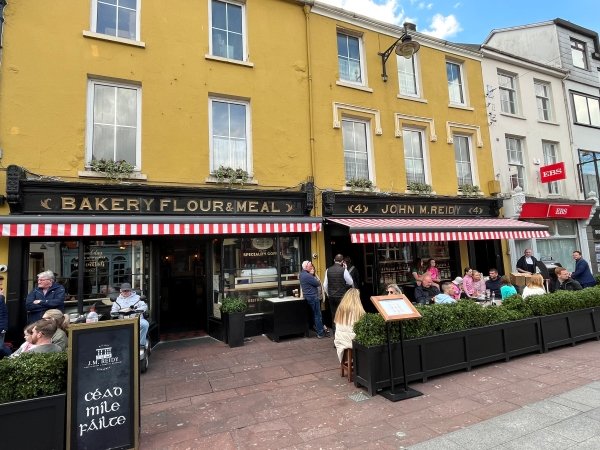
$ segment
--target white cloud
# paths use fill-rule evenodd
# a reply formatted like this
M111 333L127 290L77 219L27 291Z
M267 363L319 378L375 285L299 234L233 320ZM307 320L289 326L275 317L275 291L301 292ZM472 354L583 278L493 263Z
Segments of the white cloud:
M374 0L320 0L321 2L350 11L354 12L361 15L369 17L385 22L401 25L404 20L404 12L399 0L386 0L378 2Z
M461 2L458 2L454 4L453 7L455 9L456 9L462 6Z
M423 33L433 36L437 38L444 39L453 36L463 30L455 16L451 14L447 16L443 16L442 14L435 14L432 19L430 26L426 30L422 30Z

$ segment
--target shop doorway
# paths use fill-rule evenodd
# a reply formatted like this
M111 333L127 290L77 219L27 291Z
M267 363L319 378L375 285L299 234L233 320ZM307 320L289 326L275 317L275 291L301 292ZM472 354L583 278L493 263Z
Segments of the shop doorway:
M197 239L183 239L179 240L169 240L160 244L159 251L159 299L158 303L159 313L159 331L161 335L161 340L178 339L205 335L207 330L206 293L206 276L207 270L205 241Z
M487 276L490 268L496 268L498 271L500 276L504 275L504 270L502 260L501 244L499 240L480 240L476 241L468 241L468 249L469 261L472 268L481 272L485 276Z

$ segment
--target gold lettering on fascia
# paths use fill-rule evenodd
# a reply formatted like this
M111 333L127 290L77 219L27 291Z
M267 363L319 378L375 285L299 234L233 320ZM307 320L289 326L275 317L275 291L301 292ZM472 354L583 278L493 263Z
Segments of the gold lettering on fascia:
M195 212L212 213L247 213L266 214L281 213L281 209L276 201L240 200L229 201L219 200L162 198L158 199L150 198L111 197L84 197L80 199L69 196L61 196L61 210L76 211L89 211L93 212L104 211L151 212L156 209L160 212L186 212L191 213Z
M416 214L421 215L452 216L460 215L462 207L454 205L421 205L399 204L392 203L386 204L380 209L381 214L401 216L414 215Z

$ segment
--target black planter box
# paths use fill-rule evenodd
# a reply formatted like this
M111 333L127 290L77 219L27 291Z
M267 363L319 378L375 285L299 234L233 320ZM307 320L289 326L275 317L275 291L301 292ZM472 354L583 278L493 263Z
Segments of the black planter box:
M245 312L240 312L238 313L226 313L222 314L224 329L225 342L229 344L230 347L236 347L243 346L244 342L245 324Z
M66 393L13 402L0 404L0 448L9 449L62 450L65 446L66 408Z
M523 320L428 337L405 340L407 382L419 380L425 382L429 377L448 373L495 361L506 360L518 355L542 351L542 343L539 318L531 318ZM365 386L370 395L390 386L387 345L367 347L353 341L354 379L356 386ZM392 347L394 379L395 384L403 383L401 346L395 342Z
M265 333L269 338L278 343L282 336L298 335L308 336L308 306L305 300L292 297L293 298L275 299L267 299L263 302Z
M569 344L573 345L577 342L590 339L600 339L600 308L590 308L586 309L540 317L544 352L552 348Z

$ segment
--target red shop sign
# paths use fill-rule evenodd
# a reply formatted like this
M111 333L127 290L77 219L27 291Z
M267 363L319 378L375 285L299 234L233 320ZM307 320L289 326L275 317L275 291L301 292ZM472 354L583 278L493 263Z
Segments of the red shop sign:
M566 174L565 169L564 162L560 162L558 163L541 167L540 170L541 182L545 183L565 179L566 179Z
M559 204L537 203L524 203L522 209L520 216L521 219L541 219L545 218L564 219L588 219L593 205L587 204Z

